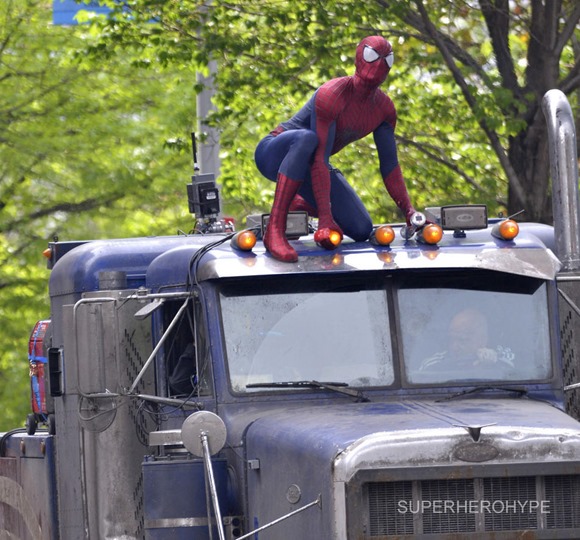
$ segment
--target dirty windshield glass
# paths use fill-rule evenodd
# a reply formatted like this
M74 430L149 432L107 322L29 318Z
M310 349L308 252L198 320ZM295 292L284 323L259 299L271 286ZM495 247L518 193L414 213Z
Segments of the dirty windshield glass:
M384 288L373 288L369 285L340 287L326 283L319 288L309 285L306 291L297 286L290 289L265 291L225 288L221 295L221 310L231 385L236 392L272 391L270 387L247 387L254 384L313 380L357 386L390 385L394 378L386 292Z
M401 319L403 353L407 380L412 383L440 383L458 381L513 381L545 379L551 375L547 296L545 284L537 280L488 275L469 280L450 278L437 286L432 283L410 283L398 290L398 306Z

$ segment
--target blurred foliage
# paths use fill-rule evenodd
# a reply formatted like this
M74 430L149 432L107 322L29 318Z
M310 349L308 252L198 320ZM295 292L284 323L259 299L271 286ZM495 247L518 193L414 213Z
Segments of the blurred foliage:
M257 142L270 130L297 111L320 84L332 77L352 74L354 52L357 42L366 34L381 33L393 39L396 63L384 87L394 100L399 113L398 134L400 159L414 204L418 207L470 201L489 204L492 214L505 209L507 191L505 179L474 119L433 50L400 29L400 23L378 2L363 3L354 10L351 3L302 0L293 2L244 0L233 2L216 2L208 8L198 1L174 1L128 0L109 18L101 18L97 25L100 39L88 46L86 52L94 58L103 60L129 50L136 64L154 66L190 66L202 70L212 58L218 61L215 102L217 111L204 121L219 128L222 151L221 182L226 212L239 219L249 213L267 210L273 198L273 185L259 175L254 165L253 154ZM398 211L384 190L372 138L370 137L342 151L333 160L355 187L376 221L401 220Z
M150 66L191 65L204 70L210 58L218 61L216 113L206 121L220 127L225 158L221 178L228 206L235 215L270 204L272 188L256 175L252 157L256 141L296 111L319 85L330 78L352 73L355 44L365 35L381 33L393 41L396 63L384 87L394 100L399 112L398 137L401 164L416 206L470 201L488 204L491 214L525 207L528 219L549 221L551 212L545 137L545 123L539 108L543 93L553 87L563 88L575 106L580 85L580 8L575 0L556 0L550 3L482 0L470 3L445 0L370 1L355 5L343 0L245 0L210 2L195 0L125 0L109 19L102 18L97 25L101 38L86 51L98 59L129 51ZM397 218L396 210L382 189L372 144L366 140L343 151L333 163L343 169L376 220Z
M50 315L47 288L49 274L41 253L55 235L62 240L175 233L178 229L191 230L193 223L185 202L185 186L192 171L191 155L188 149L176 148L173 142L189 133L195 125L195 75L190 71L139 68L122 55L108 61L94 61L78 54L92 39L90 27L60 27L51 25L52 3L45 0L20 0L0 3L0 215L0 314L3 330L0 340L0 401L3 413L0 417L0 430L23 424L30 407L27 349L28 338L35 322Z

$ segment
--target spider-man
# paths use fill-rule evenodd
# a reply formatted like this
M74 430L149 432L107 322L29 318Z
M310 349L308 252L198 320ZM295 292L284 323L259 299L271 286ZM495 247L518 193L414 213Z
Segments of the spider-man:
M319 226L314 240L328 250L336 247L330 240L331 231L337 231L342 239L343 233L357 241L367 240L372 230L372 221L363 203L341 173L330 165L328 158L350 143L364 137L372 132L379 156L380 170L387 190L408 221L415 210L411 204L398 161L394 133L397 115L393 102L379 87L386 79L394 60L391 44L381 36L371 36L363 39L357 46L355 62L356 70L354 75L333 79L322 85L296 115L281 124L258 144L255 154L256 165L264 176L277 183L270 219L264 238L265 248L278 260L295 263L299 258L285 237L286 218L289 210L307 210L309 214L319 218Z

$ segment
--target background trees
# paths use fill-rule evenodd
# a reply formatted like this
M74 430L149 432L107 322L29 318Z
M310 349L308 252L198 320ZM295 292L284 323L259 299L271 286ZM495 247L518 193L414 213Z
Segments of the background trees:
M508 212L512 213L524 209L526 220L550 222L552 209L548 186L548 170L546 125L541 108L541 98L550 88L559 88L571 97L580 87L580 48L579 37L580 3L563 1L543 2L538 0L511 3L507 0L480 0L476 22L470 32L450 32L436 23L445 19L451 23L451 28L460 29L456 22L471 19L473 14L468 4L458 3L453 9L427 13L426 2L416 1L417 13L405 11L402 18L421 35L423 41L436 47L478 125L496 156L508 181Z
M192 228L183 199L191 167L191 155L173 150L176 138L192 129L194 116L191 105L195 100L194 84L189 77L178 70L141 70L121 55L112 62L90 63L79 53L91 39L91 30L51 26L51 2L36 0L9 0L0 3L0 316L2 330L0 334L0 430L23 423L29 408L27 360L27 340L35 321L50 317L47 299L48 270L41 254L51 238L74 239L173 233L178 228Z
M222 181L229 195L242 205L263 200L252 196L261 190L242 188L255 185L253 168L248 167L257 130L262 134L290 115L319 84L331 77L352 73L353 50L360 37L373 32L388 36L395 43L396 63L386 84L399 110L400 121L398 131L403 167L417 206L447 202L449 192L458 194L458 199L474 199L510 213L525 210L525 219L551 222L545 123L540 106L543 95L551 88L561 88L576 104L580 78L580 5L576 1L504 0L457 1L435 0L372 0L356 6L344 0L280 2L245 0L213 2L203 10L197 1L127 0L130 9L103 24L101 44L143 52L149 62L205 65L211 56L219 61L217 92L218 114L211 120L221 123L224 148L236 151L235 160L227 160ZM339 165L356 185L376 218L392 217L386 197L375 197L381 190L375 167L369 169L371 142L366 141L343 155ZM159 26L147 25L150 20L159 21Z
M576 0L486 0L472 1L420 0L354 2L343 0L215 0L206 6L198 0L124 0L122 8L111 0L112 16L75 28L51 26L50 0L6 0L0 4L0 238L0 319L3 323L0 352L0 430L23 422L29 407L25 344L35 320L49 316L46 296L48 273L39 255L54 234L63 239L165 234L192 228L183 190L191 170L189 134L195 127L196 70L206 70L210 59L217 61L215 112L202 120L221 131L221 178L224 211L242 222L245 214L268 210L273 193L273 184L261 178L253 163L254 146L262 136L296 111L319 84L333 77L352 73L354 48L362 36L380 32L393 42L396 62L384 87L393 98L399 112L398 137L400 158L413 202L418 207L465 202L486 203L492 213L526 210L525 219L551 221L545 126L539 103L545 91L557 86L567 94L577 112L580 81L580 6ZM382 185L370 137L342 151L333 162L356 187L376 222L401 219Z

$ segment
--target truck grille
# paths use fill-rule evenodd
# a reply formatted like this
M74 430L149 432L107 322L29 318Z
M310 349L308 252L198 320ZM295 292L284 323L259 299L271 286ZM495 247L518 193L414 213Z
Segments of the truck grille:
M514 477L498 477L467 479L446 479L367 483L368 501L368 538L392 535L435 534L465 532L479 533L484 532L534 530L572 529L580 527L580 476L557 475L541 477L530 476Z

